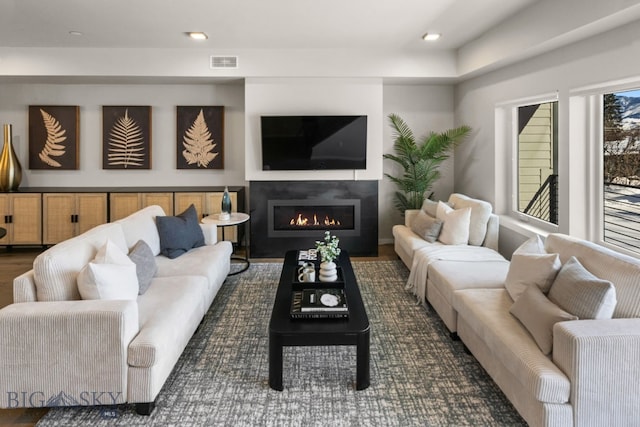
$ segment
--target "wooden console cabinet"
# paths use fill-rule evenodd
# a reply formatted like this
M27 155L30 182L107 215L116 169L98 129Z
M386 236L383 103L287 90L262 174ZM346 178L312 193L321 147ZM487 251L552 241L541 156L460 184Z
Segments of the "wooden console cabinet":
M42 206L41 194L29 194L4 193L0 195L0 226L6 229L7 233L0 241L0 245L23 245L42 244Z
M131 193L123 192L109 193L110 212L109 217L111 222L125 217L133 213L138 210L151 205L158 205L162 207L166 215L173 215L173 208L174 192L135 192Z
M96 226L107 222L107 193L43 193L43 243L47 245L54 244L78 235Z
M22 188L16 193L0 193L0 226L6 229L7 233L0 241L0 246L23 245L52 245L75 236L101 224L118 220L146 206L160 205L168 216L184 211L192 202L201 216L219 213L224 187L217 187L99 188ZM245 187L229 187L234 211L244 212ZM234 226L225 231L225 239L236 242L243 236Z

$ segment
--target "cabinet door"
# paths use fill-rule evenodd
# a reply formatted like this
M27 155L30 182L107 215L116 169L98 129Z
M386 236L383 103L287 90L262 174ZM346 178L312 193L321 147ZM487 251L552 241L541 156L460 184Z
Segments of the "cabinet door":
M175 194L175 201L174 205L175 207L174 211L176 215L180 214L188 208L193 203L200 219L206 216L206 200L205 193L199 192L193 193L195 192L180 192Z
M211 193L207 193L207 209L209 214L219 214L221 210L222 199L224 192L213 192ZM237 225L232 227L225 227L224 234L224 240L233 241L231 242L237 243L237 235L238 237ZM237 212L237 192L230 192L229 194L231 199L232 207L232 212ZM218 240L222 241L222 231L221 227L218 227Z
M81 234L90 229L96 226L107 222L107 197L106 193L78 193L76 196L76 209L75 214L78 216L75 230L76 234Z
M45 193L43 196L44 211L43 220L44 227L43 238L43 244L55 244L75 236L75 225L72 221L72 217L75 213L75 195L71 193Z
M110 193L109 199L110 205L109 221L112 222L125 217L135 212L140 209L140 193Z
M11 195L12 211L11 234L11 244L42 244L42 200L40 192L31 194L15 194Z
M10 199L9 195L0 194L0 226L6 230L6 233L4 237L0 239L0 245L4 245L9 244L10 239L9 232L9 225L7 220L10 213Z
M174 202L173 193L169 192L164 193L141 193L141 208L153 205L159 205L164 211L166 215L174 215Z

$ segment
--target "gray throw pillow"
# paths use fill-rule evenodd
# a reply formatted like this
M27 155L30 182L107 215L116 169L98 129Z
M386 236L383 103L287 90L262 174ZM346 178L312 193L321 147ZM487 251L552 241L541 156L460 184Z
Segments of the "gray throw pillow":
M411 222L410 229L425 240L433 244L437 239L442 228L442 221L432 217L427 214L421 209Z
M160 252L169 258L174 259L187 252L191 249L205 245L204 235L198 221L198 216L195 208L192 203L185 211L176 216L156 216L156 223L160 239Z
M598 278L584 268L576 258L572 256L562 267L551 287L548 296L550 300L568 312L577 316L581 319L611 319L617 302L615 288L611 282Z
M578 317L566 312L549 300L537 286L529 286L510 308L510 313L514 315L523 325L532 336L538 346L545 355L551 354L553 341L553 326L560 321L577 320Z
M143 240L139 240L130 251L128 255L131 260L136 264L136 272L139 284L139 295L144 294L149 287L153 278L157 271L157 266L155 258L151 249L147 243Z

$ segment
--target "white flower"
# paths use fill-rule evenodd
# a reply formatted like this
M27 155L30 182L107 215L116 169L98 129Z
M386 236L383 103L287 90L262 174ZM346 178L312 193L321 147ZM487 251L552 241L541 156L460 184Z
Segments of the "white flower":
M342 250L338 247L339 239L335 236L331 236L329 231L325 231L324 241L315 241L316 248L323 262L331 262L337 258Z

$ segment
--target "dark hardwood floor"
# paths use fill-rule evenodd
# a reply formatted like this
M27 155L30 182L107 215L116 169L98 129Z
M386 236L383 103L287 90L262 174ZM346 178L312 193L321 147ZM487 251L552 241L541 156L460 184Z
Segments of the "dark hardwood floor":
M13 303L13 296L12 283L14 278L31 269L34 258L43 250L40 248L21 248L15 247L10 250L4 248L0 248L0 308ZM0 427L30 427L35 426L40 418L45 415L48 410L47 408L17 408L15 409L0 409ZM354 257L353 260L360 261L389 260L398 259L391 244L379 246L379 252L378 257ZM252 260L254 262L278 262L283 259L265 259L261 258Z

